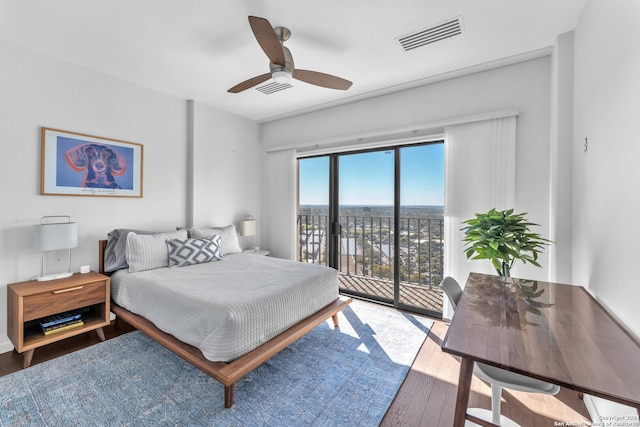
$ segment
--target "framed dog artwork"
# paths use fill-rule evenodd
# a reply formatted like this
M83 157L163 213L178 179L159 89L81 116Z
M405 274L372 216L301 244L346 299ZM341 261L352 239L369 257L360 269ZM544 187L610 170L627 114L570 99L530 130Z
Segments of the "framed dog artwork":
M143 197L143 145L135 143L42 127L41 136L41 195L107 196L118 197Z

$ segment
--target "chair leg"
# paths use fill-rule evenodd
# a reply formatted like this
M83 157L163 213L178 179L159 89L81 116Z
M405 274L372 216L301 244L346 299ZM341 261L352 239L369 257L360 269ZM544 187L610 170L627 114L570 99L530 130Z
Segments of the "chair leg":
M500 425L501 405L501 399L502 387L493 383L491 384L492 402L492 423L499 426Z

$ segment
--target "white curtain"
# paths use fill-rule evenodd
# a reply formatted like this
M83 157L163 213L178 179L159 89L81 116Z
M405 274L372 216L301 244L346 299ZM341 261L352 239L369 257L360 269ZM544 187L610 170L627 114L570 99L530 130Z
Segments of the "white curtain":
M501 209L513 208L515 196L516 115L512 116L450 126L445 128L445 237L444 274L452 276L463 286L470 271L495 273L489 261L468 261L463 251L463 242L462 221L473 217L475 213L487 211L492 208Z
M263 193L265 198L262 203L264 207L262 225L263 235L268 243L268 249L273 256L286 259L295 259L296 236L295 232L296 216L296 149L290 149L265 153L265 171L263 183Z

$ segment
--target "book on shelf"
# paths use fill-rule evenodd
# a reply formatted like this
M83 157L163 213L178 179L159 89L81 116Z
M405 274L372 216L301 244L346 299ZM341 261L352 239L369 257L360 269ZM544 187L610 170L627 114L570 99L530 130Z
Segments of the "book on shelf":
M81 319L82 315L80 312L65 312L67 313L62 313L50 316L40 319L39 322L42 328L46 328L55 325L62 324Z
M87 307L85 307L80 309L62 313L56 314L42 318L38 320L39 323L42 328L46 328L55 325L66 323L77 320L82 319L83 314L88 313L90 309Z
M84 321L81 319L75 319L70 321L53 325L52 325L46 327L42 327L43 332L58 329L69 325L73 325Z
M60 324L52 326L48 328L43 328L44 335L48 335L60 332L79 327L84 325L84 322L81 320L76 320L64 324Z

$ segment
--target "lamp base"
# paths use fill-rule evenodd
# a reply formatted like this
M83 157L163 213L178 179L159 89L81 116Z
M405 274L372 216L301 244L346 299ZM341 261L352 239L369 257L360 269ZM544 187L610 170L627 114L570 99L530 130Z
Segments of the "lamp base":
M71 272L62 272L64 273L59 273L46 275L38 277L36 281L48 281L70 277L74 274Z

